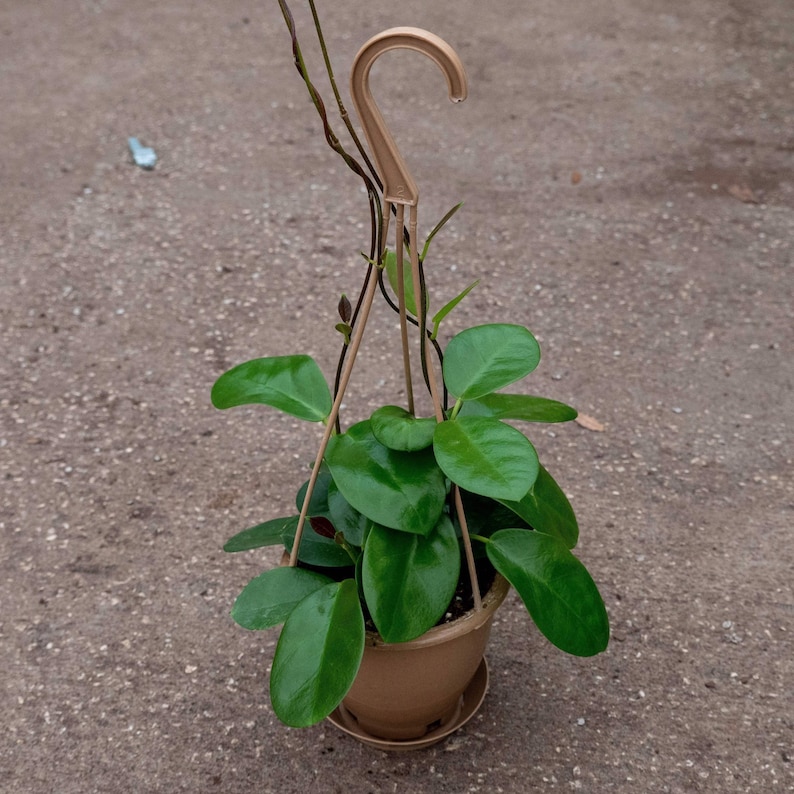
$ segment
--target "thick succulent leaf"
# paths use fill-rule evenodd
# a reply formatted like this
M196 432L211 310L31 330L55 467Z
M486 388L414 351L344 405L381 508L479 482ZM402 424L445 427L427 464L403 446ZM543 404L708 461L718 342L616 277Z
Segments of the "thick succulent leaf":
M307 523L302 535L299 553L299 560L304 563L324 567L348 567L352 562L347 552L332 539L317 534ZM307 516L312 517L322 517L333 521L329 505L329 491L333 481L328 470L320 470L309 504ZM297 527L297 519L293 525L289 525L283 535L283 541L288 552L291 552L294 537ZM308 487L307 480L296 493L296 508L301 511Z
M599 653L607 647L609 636L609 621L601 595L587 570L562 541L552 536L519 529L506 529L493 534L487 546L487 554L493 565L515 588L541 632L558 648L576 656L589 656Z
M489 537L498 530L508 528L518 528L531 529L530 525L512 510L496 500L460 489L468 528L470 533L485 537ZM481 550L484 555L485 551L481 544L476 544L475 551Z
M293 355L255 359L239 365L220 376L212 388L211 399L214 407L222 409L249 404L264 404L274 407L298 418L315 422L324 421L330 413L332 404L329 388L317 364L311 357L304 355Z
M502 504L518 515L537 531L555 536L565 543L568 548L574 548L578 542L579 532L577 519L568 499L560 487L547 471L541 466L536 480L529 492L519 501L500 500Z
M249 528L235 535L227 541L223 548L224 552L238 552L273 545L279 545L283 543L284 534L292 528L293 535L297 524L298 516L279 518L268 521Z
M370 423L365 421L351 427L346 433L332 437L328 446L325 458L338 489L350 505L376 523L411 533L425 535L434 527L442 511L446 493L446 486L443 474L437 466L431 449L414 452L402 452L389 449L377 441L371 430Z
M535 480L539 467L537 455L531 443L517 430L497 420L483 417L466 417L437 424L434 436L434 452L439 466L450 480L469 491L496 499L520 500L528 492Z
M365 627L355 580L347 579L339 583L333 582L309 594L292 611L286 620L275 652L270 679L270 693L274 711L281 721L292 727L306 727L322 721L337 707L352 685L359 668L364 649Z
M371 520L352 507L344 498L337 488L336 484L332 482L328 491L328 502L331 520L336 530L344 535L345 541L349 544L359 547L363 545L365 531L372 524Z
M298 558L300 562L311 565L329 568L338 568L352 565L352 559L346 551L332 539L320 535L315 532L307 521L302 534ZM283 541L287 552L291 554L297 522L283 535Z
M464 400L476 399L519 380L534 370L540 359L540 349L533 335L525 327L509 324L490 324L472 327L461 332L451 339L446 349L443 366L444 380L450 392L457 398Z
M231 616L239 625L251 630L259 630L269 628L284 622L296 605L311 593L329 583L331 579L318 573L294 567L280 567L266 571L249 582L237 598L231 612Z
M432 444L434 431L437 421L433 418L418 418L401 407L395 406L383 406L375 411L370 418L371 428L374 436L382 444L391 449L399 451L417 451L427 448Z
M330 517L328 501L328 494L332 481L330 473L326 470L321 469L317 477L308 508L308 515ZM299 512L302 510L305 497L308 487L309 481L307 480L299 489L296 495L296 507Z
M575 419L578 411L559 401L530 395L494 393L482 396L478 399L465 402L458 416L486 416L501 419L509 419L525 421L550 423L563 422Z
M421 635L434 626L448 608L456 588L460 572L460 552L454 528L447 516L442 516L433 531L426 537L401 532L375 525L368 536L363 556L362 581L365 599L371 615L381 637L388 643L405 642Z

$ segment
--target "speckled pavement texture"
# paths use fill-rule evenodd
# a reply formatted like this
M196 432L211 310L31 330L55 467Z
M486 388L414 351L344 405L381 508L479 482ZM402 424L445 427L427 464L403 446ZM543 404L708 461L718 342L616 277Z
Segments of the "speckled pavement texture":
M442 745L401 756L364 747L327 724L300 731L281 726L270 709L266 687L275 634L248 634L228 617L235 594L276 552L223 555L222 541L244 527L286 512L320 434L268 410L213 411L208 390L224 368L256 356L309 351L330 377L337 354L334 313L339 293L357 294L369 229L365 196L323 139L296 72L275 0L6 2L0 3L0 667L0 790L5 794L119 792L340 792L781 792L794 790L794 577L792 445L794 441L794 7L789 0L632 0L319 2L332 55L343 86L354 53L368 37L394 24L428 27L457 47L470 77L469 100L452 107L434 65L410 52L383 56L373 86L421 190L420 223L426 231L456 201L467 203L433 247L428 275L441 301L479 277L482 283L449 320L448 333L471 323L501 321L530 325L545 356L525 388L572 403L599 424L538 428L532 440L577 507L582 531L579 552L602 589L614 629L609 651L591 660L566 657L541 639L513 594L499 613L490 648L491 690L479 715ZM379 309L348 400L354 419L398 383L400 369L391 316ZM153 172L135 167L126 146L131 135L157 151ZM304 5L293 2L304 37L310 34Z

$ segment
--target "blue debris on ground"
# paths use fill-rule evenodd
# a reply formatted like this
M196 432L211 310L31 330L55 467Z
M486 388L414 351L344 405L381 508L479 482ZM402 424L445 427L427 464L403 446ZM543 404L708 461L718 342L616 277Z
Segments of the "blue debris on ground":
M129 137L128 142L129 148L132 154L135 164L146 170L152 170L157 162L157 156L155 151L152 147L143 146L136 137Z

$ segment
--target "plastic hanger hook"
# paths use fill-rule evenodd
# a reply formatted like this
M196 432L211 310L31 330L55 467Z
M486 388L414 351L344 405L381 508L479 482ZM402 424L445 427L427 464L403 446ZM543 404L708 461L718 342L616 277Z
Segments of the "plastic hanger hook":
M450 101L458 103L467 97L467 83L465 71L461 61L451 46L438 36L423 29L411 27L397 27L385 31L371 38L359 51L354 60L350 81L352 99L384 185L384 199L394 204L414 206L418 203L418 189L377 106L370 89L369 78L371 68L375 60L384 52L395 49L411 49L425 54L437 64L446 78Z

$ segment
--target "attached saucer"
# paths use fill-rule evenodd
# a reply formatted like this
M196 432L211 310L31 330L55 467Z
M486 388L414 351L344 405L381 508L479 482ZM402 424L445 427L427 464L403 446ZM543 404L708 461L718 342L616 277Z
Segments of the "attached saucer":
M426 748L442 740L456 731L470 720L479 709L487 692L489 679L488 662L483 658L474 676L462 696L461 707L452 720L417 739L403 740L383 739L372 735L359 728L354 716L341 706L329 715L328 720L337 728L367 745L379 749L393 751L405 751Z

